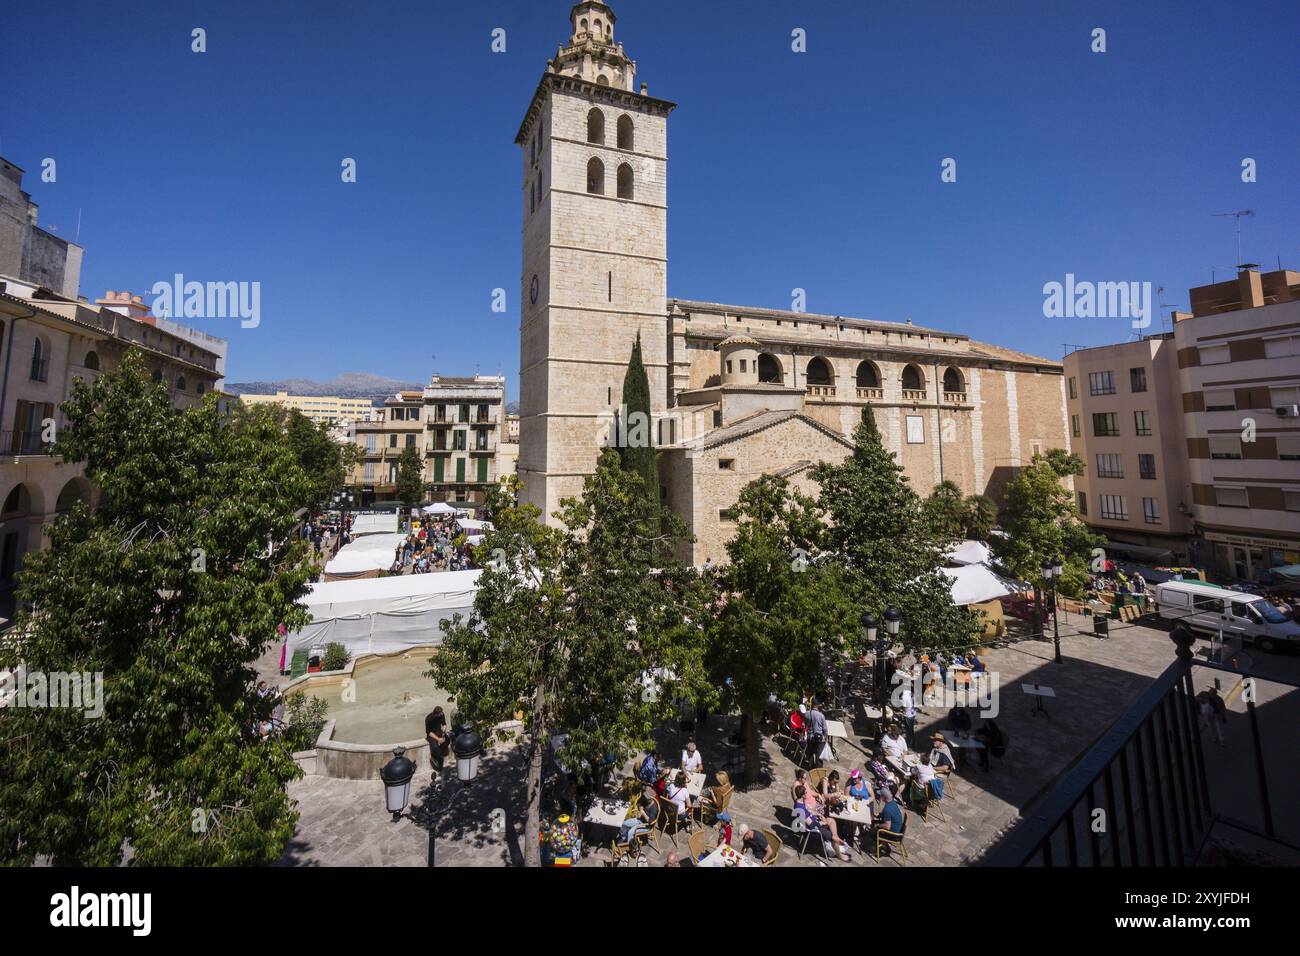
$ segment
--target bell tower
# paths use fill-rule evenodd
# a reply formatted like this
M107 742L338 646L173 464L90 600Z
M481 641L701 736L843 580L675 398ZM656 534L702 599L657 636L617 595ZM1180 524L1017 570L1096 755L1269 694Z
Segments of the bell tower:
M571 8L569 41L546 66L515 140L523 152L521 207L523 246L521 284L520 450L517 471L524 486L523 499L541 508L548 522L562 498L580 494L583 477L593 471L609 424L622 401L622 383L633 344L640 332L654 415L665 410L668 391L666 148L667 117L676 104L650 97L644 84L636 89L636 66L615 38L615 13L605 2L586 0Z

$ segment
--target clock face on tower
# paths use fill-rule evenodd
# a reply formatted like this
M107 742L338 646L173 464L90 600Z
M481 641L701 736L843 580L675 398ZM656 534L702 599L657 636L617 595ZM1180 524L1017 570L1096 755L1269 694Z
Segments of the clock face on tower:
M535 305L537 301L539 292L539 282L538 277L535 273L532 277L530 284L530 302Z

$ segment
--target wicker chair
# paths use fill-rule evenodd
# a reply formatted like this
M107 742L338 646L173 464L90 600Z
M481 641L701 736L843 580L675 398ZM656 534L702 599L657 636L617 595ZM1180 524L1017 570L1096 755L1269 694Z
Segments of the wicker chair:
M821 785L827 776L829 771L825 768L816 768L809 771L807 777L809 787L815 792L820 792Z
M610 866L632 865L648 842L650 835L649 830L644 829L634 833L627 844L618 844L616 835L610 845L611 859Z
M764 866L770 866L775 865L779 857L782 846L782 842L775 832L769 829L759 830L767 840L769 848L767 854L762 862Z
M680 827L677 804L665 797L656 797L659 808L656 824L655 846L658 850L660 834L669 834L674 846L678 846L676 837Z
M907 858L907 851L905 843L905 838L907 830L908 816L906 809L902 809L903 819L903 826L901 832L895 833L885 827L880 827L875 831L876 837L873 857L879 864L882 847L887 846L896 848L901 859L900 865L905 865Z
M712 849L710 838L711 834L705 830L700 830L688 836L688 849L692 864L696 863Z
M699 809L699 818L702 824L714 821L718 814L728 810L735 787L731 785L729 775L721 771L716 774L716 784L706 795L702 795L701 799L696 804Z

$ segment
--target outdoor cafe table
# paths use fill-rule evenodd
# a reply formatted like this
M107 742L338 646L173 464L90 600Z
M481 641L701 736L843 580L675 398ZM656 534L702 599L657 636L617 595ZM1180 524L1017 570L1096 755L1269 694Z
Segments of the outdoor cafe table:
M947 744L958 751L954 756L964 760L964 757L959 751L970 750L976 751L986 749L986 745L975 737L944 732L944 738Z
M686 789L691 798L697 799L701 796L706 777L705 773L689 773ZM670 781L675 780L677 773L681 771L669 768L665 768L664 772Z
M611 827L619 829L627 816L630 806L630 801L603 797L595 800L584 817L584 822Z
M827 720L826 724L828 736L832 738L838 738L849 739L849 734L843 721L833 720Z
M873 821L870 803L866 800L861 800L850 798L846 804L838 811L831 814L833 818L860 825L870 826Z
M885 755L885 762L894 769L904 778L910 778L913 768L919 764L919 755L913 752L908 752L901 758L890 755Z
M697 862L696 867L724 867L728 866L747 867L760 867L761 863L748 854L739 852L724 843Z

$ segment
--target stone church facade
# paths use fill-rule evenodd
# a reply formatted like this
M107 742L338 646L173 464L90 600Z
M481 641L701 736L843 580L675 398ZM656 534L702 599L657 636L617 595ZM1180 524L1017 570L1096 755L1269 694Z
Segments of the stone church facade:
M627 360L639 332L649 381L663 500L686 521L697 540L684 556L696 563L725 561L724 545L735 529L730 510L744 484L763 473L778 473L814 493L808 473L814 463L843 459L864 406L871 405L882 436L921 495L943 479L998 500L1008 478L1036 452L1069 444L1062 363L975 341L959 333L907 324L667 298L667 118L676 104L651 97L614 33L615 15L608 5L590 0L572 7L570 40L547 65L515 140L523 149L522 212L521 411L518 471L526 499L550 516L562 498L579 493L618 412Z

